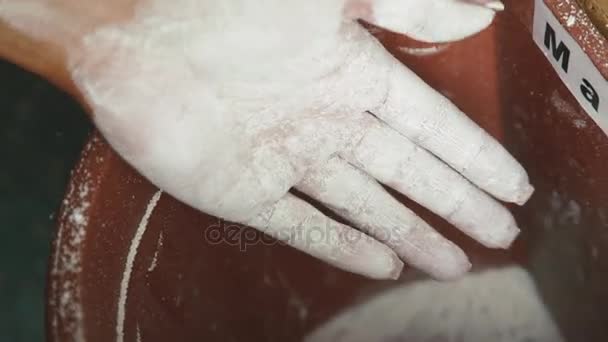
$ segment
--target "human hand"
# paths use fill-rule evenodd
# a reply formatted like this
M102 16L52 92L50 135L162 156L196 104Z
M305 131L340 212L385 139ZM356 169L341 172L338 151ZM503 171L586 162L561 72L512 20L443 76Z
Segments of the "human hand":
M465 253L383 190L379 182L392 187L445 219L482 244L492 248L508 248L519 232L512 215L496 199L523 204L533 191L523 168L494 140L453 105L391 56L355 19L360 18L420 40L438 42L458 40L482 30L492 22L497 1L481 6L454 0L275 0L259 1L235 0L140 0L132 18L95 29L69 50L72 77L93 111L95 123L114 148L141 173L169 194L206 213L255 227L303 251L339 267L374 278L398 277L403 260L441 280L460 276L471 268ZM295 187L351 222L358 230L331 220L311 205L288 191ZM307 237L321 232L323 239L312 242Z

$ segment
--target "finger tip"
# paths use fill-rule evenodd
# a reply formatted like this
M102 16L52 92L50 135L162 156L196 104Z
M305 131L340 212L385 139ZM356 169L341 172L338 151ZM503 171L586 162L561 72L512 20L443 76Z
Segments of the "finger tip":
M520 191L517 195L514 202L519 205L522 206L527 203L530 198L531 198L535 191L535 188L530 184L526 184Z
M500 244L502 249L508 249L512 246L519 236L521 232L521 230L515 225L511 225L507 230L507 232L504 237Z
M520 228L516 224L512 224L506 227L502 232L493 234L489 239L481 243L489 248L498 249L509 249L517 239L521 232Z
M504 202L511 203L521 206L525 205L533 195L535 191L535 187L529 183L528 177L525 171L521 171L517 177L502 178L505 180L496 186L494 191L490 191L496 198Z
M504 4L500 1L498 0L460 0L463 2L484 7L492 10L497 12L499 11L503 11L505 8Z
M491 9L497 12L504 11L505 7L503 3L500 1L491 1L484 4L484 7Z
M370 22L387 30L406 35L415 40L426 43L448 43L463 40L475 35L488 28L494 20L497 10L501 5L500 1L491 1L487 3L473 3L477 0L468 0L461 2L448 2L447 5L419 17L425 18L424 22L417 23L402 20L409 13L404 13L398 5L400 1L384 1L382 6L374 6ZM437 18L432 25L428 25L427 18ZM453 25L455 21L459 25Z
M436 280L441 281L451 281L459 279L470 271L473 266L464 251L455 245L450 246L448 245L441 251L437 251L433 262L430 267L426 269L430 276Z
M435 280L444 282L455 281L460 279L467 274L471 270L472 266L471 262L465 256L465 260L460 262L456 263L450 267L443 268L437 272L433 272L431 275Z
M394 261L392 269L388 276L388 279L393 280L398 280L400 277L402 273L404 267L404 263L400 260L398 258Z
M372 255L369 255L361 260L363 267L362 271L356 272L373 279L384 280L395 280L399 278L404 267L404 264L397 254L387 247L380 245L382 249L374 251Z
M398 280L402 273L404 266L403 262L397 258L393 258L390 261L386 262L381 266L369 271L366 275L372 279L383 280Z

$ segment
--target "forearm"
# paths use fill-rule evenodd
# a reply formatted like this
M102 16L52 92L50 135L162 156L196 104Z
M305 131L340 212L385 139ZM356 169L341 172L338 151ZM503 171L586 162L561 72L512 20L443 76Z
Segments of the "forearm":
M0 0L0 57L21 66L27 70L40 75L65 90L76 95L75 88L71 80L67 66L67 51L74 48L80 39L89 32L102 25L112 22L118 22L132 16L135 0L108 0L104 1L82 0Z
M35 39L15 30L4 23L0 23L0 57L18 65L29 71L40 75L61 88L71 93L74 93L74 87L67 72L65 53L62 48L54 44L40 40Z

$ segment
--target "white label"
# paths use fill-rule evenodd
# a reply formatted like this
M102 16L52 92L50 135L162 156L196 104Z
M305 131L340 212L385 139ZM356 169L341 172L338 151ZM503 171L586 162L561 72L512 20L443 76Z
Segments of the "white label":
M562 26L557 19L546 5L543 0L536 0L535 8L533 34L534 40L558 73L562 80L578 101L582 107L604 132L608 135L608 87L608 82L601 74L590 59L579 45Z

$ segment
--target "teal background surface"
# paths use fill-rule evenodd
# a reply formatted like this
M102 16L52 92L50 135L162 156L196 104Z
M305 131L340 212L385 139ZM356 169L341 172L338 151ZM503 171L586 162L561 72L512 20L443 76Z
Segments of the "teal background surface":
M41 79L10 64L0 61L0 231L1 235L0 242L0 342L44 341L44 311L47 262L50 251L50 243L55 231L55 217L59 208L71 170L91 129L91 124L80 106L68 96Z

